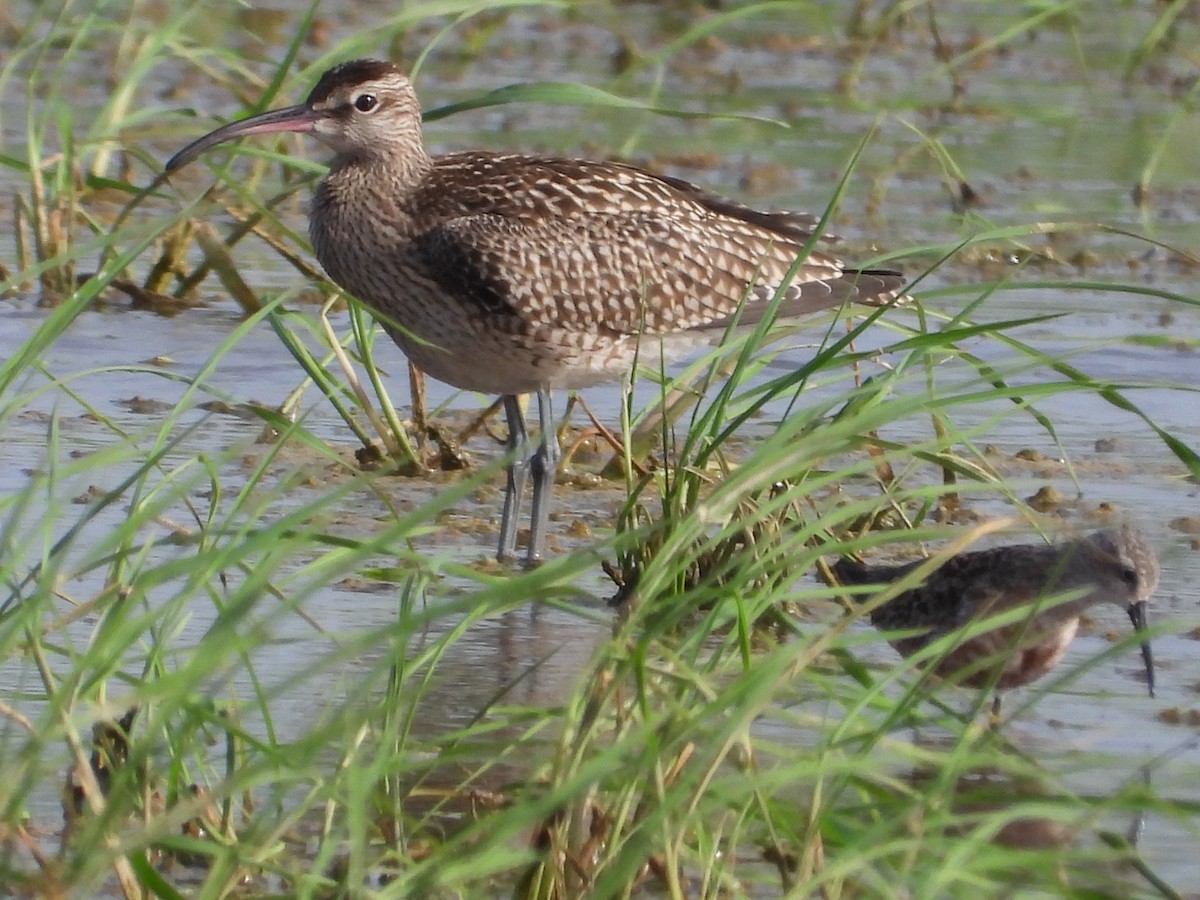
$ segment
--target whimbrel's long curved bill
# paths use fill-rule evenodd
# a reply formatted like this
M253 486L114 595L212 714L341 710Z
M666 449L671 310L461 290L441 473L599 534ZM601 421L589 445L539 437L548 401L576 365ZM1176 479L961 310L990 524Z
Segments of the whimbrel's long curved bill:
M208 149L223 142L247 135L278 132L311 132L317 123L328 116L328 112L313 109L305 103L266 112L222 126L190 143L169 159L165 165L166 172L170 173L182 167L195 159Z
M1143 637L1141 645L1141 651L1146 673L1149 692L1152 699L1155 695L1155 677L1152 652L1150 642ZM1146 619L1146 601L1133 603L1127 608L1127 612L1136 632L1143 636L1147 626Z

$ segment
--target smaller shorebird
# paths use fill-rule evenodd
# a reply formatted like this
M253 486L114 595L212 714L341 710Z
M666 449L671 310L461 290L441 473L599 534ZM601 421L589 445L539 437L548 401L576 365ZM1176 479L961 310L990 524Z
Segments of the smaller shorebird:
M1025 606L1029 615L964 640L930 662L936 675L976 688L993 684L997 690L1025 685L1045 675L1059 662L1077 631L1080 616L1092 605L1110 601L1125 609L1137 633L1146 629L1146 603L1158 584L1159 568L1154 552L1135 528L1125 524L1057 545L1014 545L952 556L921 583L884 603L870 614L872 624L885 632L911 632L889 642L907 658L944 636L978 621ZM841 585L885 585L903 578L925 562L871 566L840 558L832 569ZM1154 670L1150 643L1144 639L1141 646L1150 696L1154 696ZM992 709L999 710L998 696Z
M385 327L410 360L431 376L461 389L502 395L509 428L509 467L499 546L501 560L514 554L519 507L527 474L534 476L528 560L541 558L558 455L550 391L585 387L627 376L639 359L648 366L719 340L731 325L752 326L772 310L782 323L852 303L884 306L900 296L905 278L891 269L852 269L824 251L827 239L815 233L816 220L808 215L754 210L680 180L620 163L482 151L431 156L423 143L419 99L402 69L390 62L362 58L325 71L303 104L256 115L218 128L180 150L164 166L170 174L215 145L241 136L284 131L309 133L334 150L331 169L317 187L309 231L317 257L332 280L382 315ZM541 444L532 454L518 394L537 394Z

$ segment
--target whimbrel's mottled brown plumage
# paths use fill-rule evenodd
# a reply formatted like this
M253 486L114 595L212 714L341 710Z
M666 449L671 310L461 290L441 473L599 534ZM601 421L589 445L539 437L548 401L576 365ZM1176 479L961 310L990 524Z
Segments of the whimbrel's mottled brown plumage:
M1159 569L1155 554L1135 527L1124 525L1057 545L1015 545L952 556L918 585L885 602L871 613L871 624L888 632L924 629L921 633L895 638L891 644L906 657L965 625L1020 607L1028 607L1029 616L962 641L932 663L935 673L975 687L986 686L994 676L999 690L1031 683L1051 670L1062 657L1078 629L1079 617L1092 605L1110 601L1125 609L1138 632L1146 628L1146 602L1158 585ZM925 561L896 565L868 566L841 558L832 569L840 582L847 585L887 584L905 577ZM1142 650L1151 697L1154 692L1153 664L1149 642L1144 642ZM1053 598L1075 595L1065 602L1055 603Z
M414 363L434 377L461 388L505 395L514 454L527 440L515 394L538 393L543 440L537 453L510 468L500 556L513 552L516 512L526 467L535 472L530 560L539 557L557 449L551 443L549 392L556 388L579 388L626 375L635 361L660 352L672 357L720 336L735 315L743 325L761 318L777 290L785 290L778 315L786 320L852 301L879 305L897 297L904 279L891 270L854 270L816 248L804 255L815 225L810 216L756 211L681 181L617 163L475 151L431 157L423 145L419 102L403 71L390 62L355 60L326 71L303 104L226 125L186 147L166 164L173 171L217 143L246 134L285 131L310 132L336 151L330 172L318 185L309 228L317 257L333 280L382 314L392 336Z

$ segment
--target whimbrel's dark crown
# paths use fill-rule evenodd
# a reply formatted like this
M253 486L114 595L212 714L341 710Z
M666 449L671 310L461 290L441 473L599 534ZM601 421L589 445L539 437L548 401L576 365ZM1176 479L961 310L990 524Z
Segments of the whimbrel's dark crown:
M356 59L336 65L325 72L309 94L307 100L309 105L325 100L338 87L358 84L379 79L391 74L403 73L393 62L373 59Z

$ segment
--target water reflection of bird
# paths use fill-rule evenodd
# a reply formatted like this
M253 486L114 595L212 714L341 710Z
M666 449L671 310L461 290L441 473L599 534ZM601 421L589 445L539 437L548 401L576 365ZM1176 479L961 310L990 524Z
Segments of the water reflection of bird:
M432 376L459 388L503 395L509 430L510 462L500 539L501 559L515 552L517 518L527 472L533 474L533 514L527 557L533 562L541 556L558 453L550 399L550 390L579 388L625 376L637 360L677 355L720 338L735 317L744 326L760 320L785 284L777 314L785 321L851 301L879 305L895 299L904 282L898 271L851 268L815 248L813 217L756 211L681 181L622 164L477 151L432 157L423 145L419 102L405 74L393 63L357 59L326 71L303 104L257 115L215 130L179 151L165 166L172 172L220 142L244 135L286 131L310 133L335 150L331 170L317 188L309 226L316 255L333 280L383 315L388 331L413 362ZM532 452L517 394L537 393L541 444Z
M1138 633L1146 629L1146 603L1158 584L1159 568L1155 554L1135 527L1124 525L1057 545L1022 545L1001 547L953 556L921 582L871 611L871 624L887 632L913 632L889 640L902 655L910 657L941 637L992 616L1027 605L1030 615L958 642L929 664L937 675L978 688L993 683L1000 690L1027 684L1045 675L1059 662L1076 633L1080 616L1095 603L1110 602L1123 606ZM889 584L905 577L925 561L894 565L869 566L842 558L832 568L842 585ZM1144 640L1141 646L1150 695L1154 696L1154 671L1150 644Z

